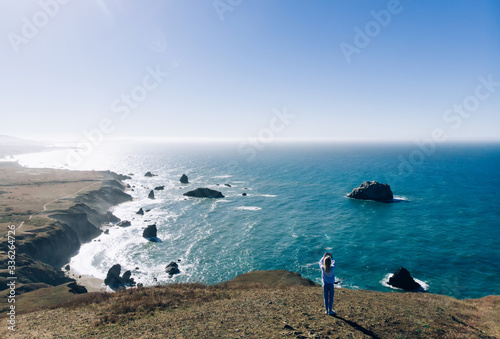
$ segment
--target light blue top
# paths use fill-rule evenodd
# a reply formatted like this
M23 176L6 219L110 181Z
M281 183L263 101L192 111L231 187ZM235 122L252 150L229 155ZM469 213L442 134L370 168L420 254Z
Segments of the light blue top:
M334 284L335 280L334 268L335 266L335 260L332 259L331 262L330 272L326 272L324 261L326 257L322 257L320 261L319 262L320 267L322 271L322 278L323 284Z

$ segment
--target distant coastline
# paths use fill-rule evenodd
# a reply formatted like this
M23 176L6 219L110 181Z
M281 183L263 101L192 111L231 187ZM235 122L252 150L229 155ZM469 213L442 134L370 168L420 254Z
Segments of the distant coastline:
M53 151L65 149L73 149L76 147L64 146L57 146L52 143L35 141L22 139L8 136L4 135L0 135L0 161L15 158L16 155L20 155L30 153L35 153Z

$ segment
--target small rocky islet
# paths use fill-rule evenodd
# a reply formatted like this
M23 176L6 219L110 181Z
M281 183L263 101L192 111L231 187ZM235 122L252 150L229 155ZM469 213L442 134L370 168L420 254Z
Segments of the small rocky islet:
M365 181L358 187L353 189L347 196L347 197L355 199L364 200L370 200L382 202L392 202L394 198L393 193L389 185L384 183L380 183L376 181Z

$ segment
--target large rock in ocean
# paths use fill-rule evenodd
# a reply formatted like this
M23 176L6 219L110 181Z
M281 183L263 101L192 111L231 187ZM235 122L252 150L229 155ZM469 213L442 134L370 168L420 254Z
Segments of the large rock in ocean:
M389 280L388 284L394 287L400 288L406 291L415 291L423 289L421 285L414 280L408 270L407 271L404 267L400 267L393 275Z
M152 173L149 171L144 175L147 177L153 177L158 175Z
M180 179L180 182L184 184L185 184L189 183L187 175L183 174Z
M143 237L147 239L150 238L156 238L157 236L157 229L156 224L152 224L154 225L148 225L145 230L144 228L143 235Z
M354 188L351 193L348 194L348 197L356 199L366 200L370 200L386 202L393 200L393 194L391 189L388 184L382 184L375 181L365 181L358 188Z
M151 199L155 199L154 191L152 189L148 195L148 198Z
M224 196L221 192L207 188L198 188L194 190L183 194L185 195L184 196L194 197L203 198L224 198Z
M170 277L175 274L179 274L180 272L179 267L178 269L178 265L176 262L172 262L168 264L165 269L166 273L168 273Z

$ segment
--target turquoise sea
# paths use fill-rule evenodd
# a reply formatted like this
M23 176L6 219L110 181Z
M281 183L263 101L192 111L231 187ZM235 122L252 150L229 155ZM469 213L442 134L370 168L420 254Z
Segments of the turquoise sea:
M500 182L500 144L465 144L441 145L420 151L416 145L322 144L211 145L193 144L113 144L95 146L91 151L74 153L80 158L79 169L107 169L133 176L126 182L135 189L129 192L135 200L115 207L114 213L122 219L132 221L130 228L111 227L110 232L83 246L70 263L74 270L103 278L115 262L132 271L136 281L149 285L160 283L193 281L214 284L253 270L287 269L320 283L317 262L325 251L332 252L336 261L336 275L341 287L386 291L395 291L384 285L384 278L403 265L433 293L463 298L474 298L500 293L500 205L495 192ZM345 196L367 179L390 184L396 198L394 203L351 200ZM69 150L51 152L18 156L21 163L33 167L66 167ZM222 199L185 199L182 194L198 187L207 187L221 191L226 197ZM156 222L161 243L151 243L141 237L143 227ZM163 272L167 263L179 260L181 274L170 278ZM156 200L147 199L148 192L156 186L165 186L165 190L155 191ZM183 185L178 181L183 172L188 175L191 184ZM134 214L140 207L152 210L143 216ZM152 178L144 177L147 170L159 175Z

